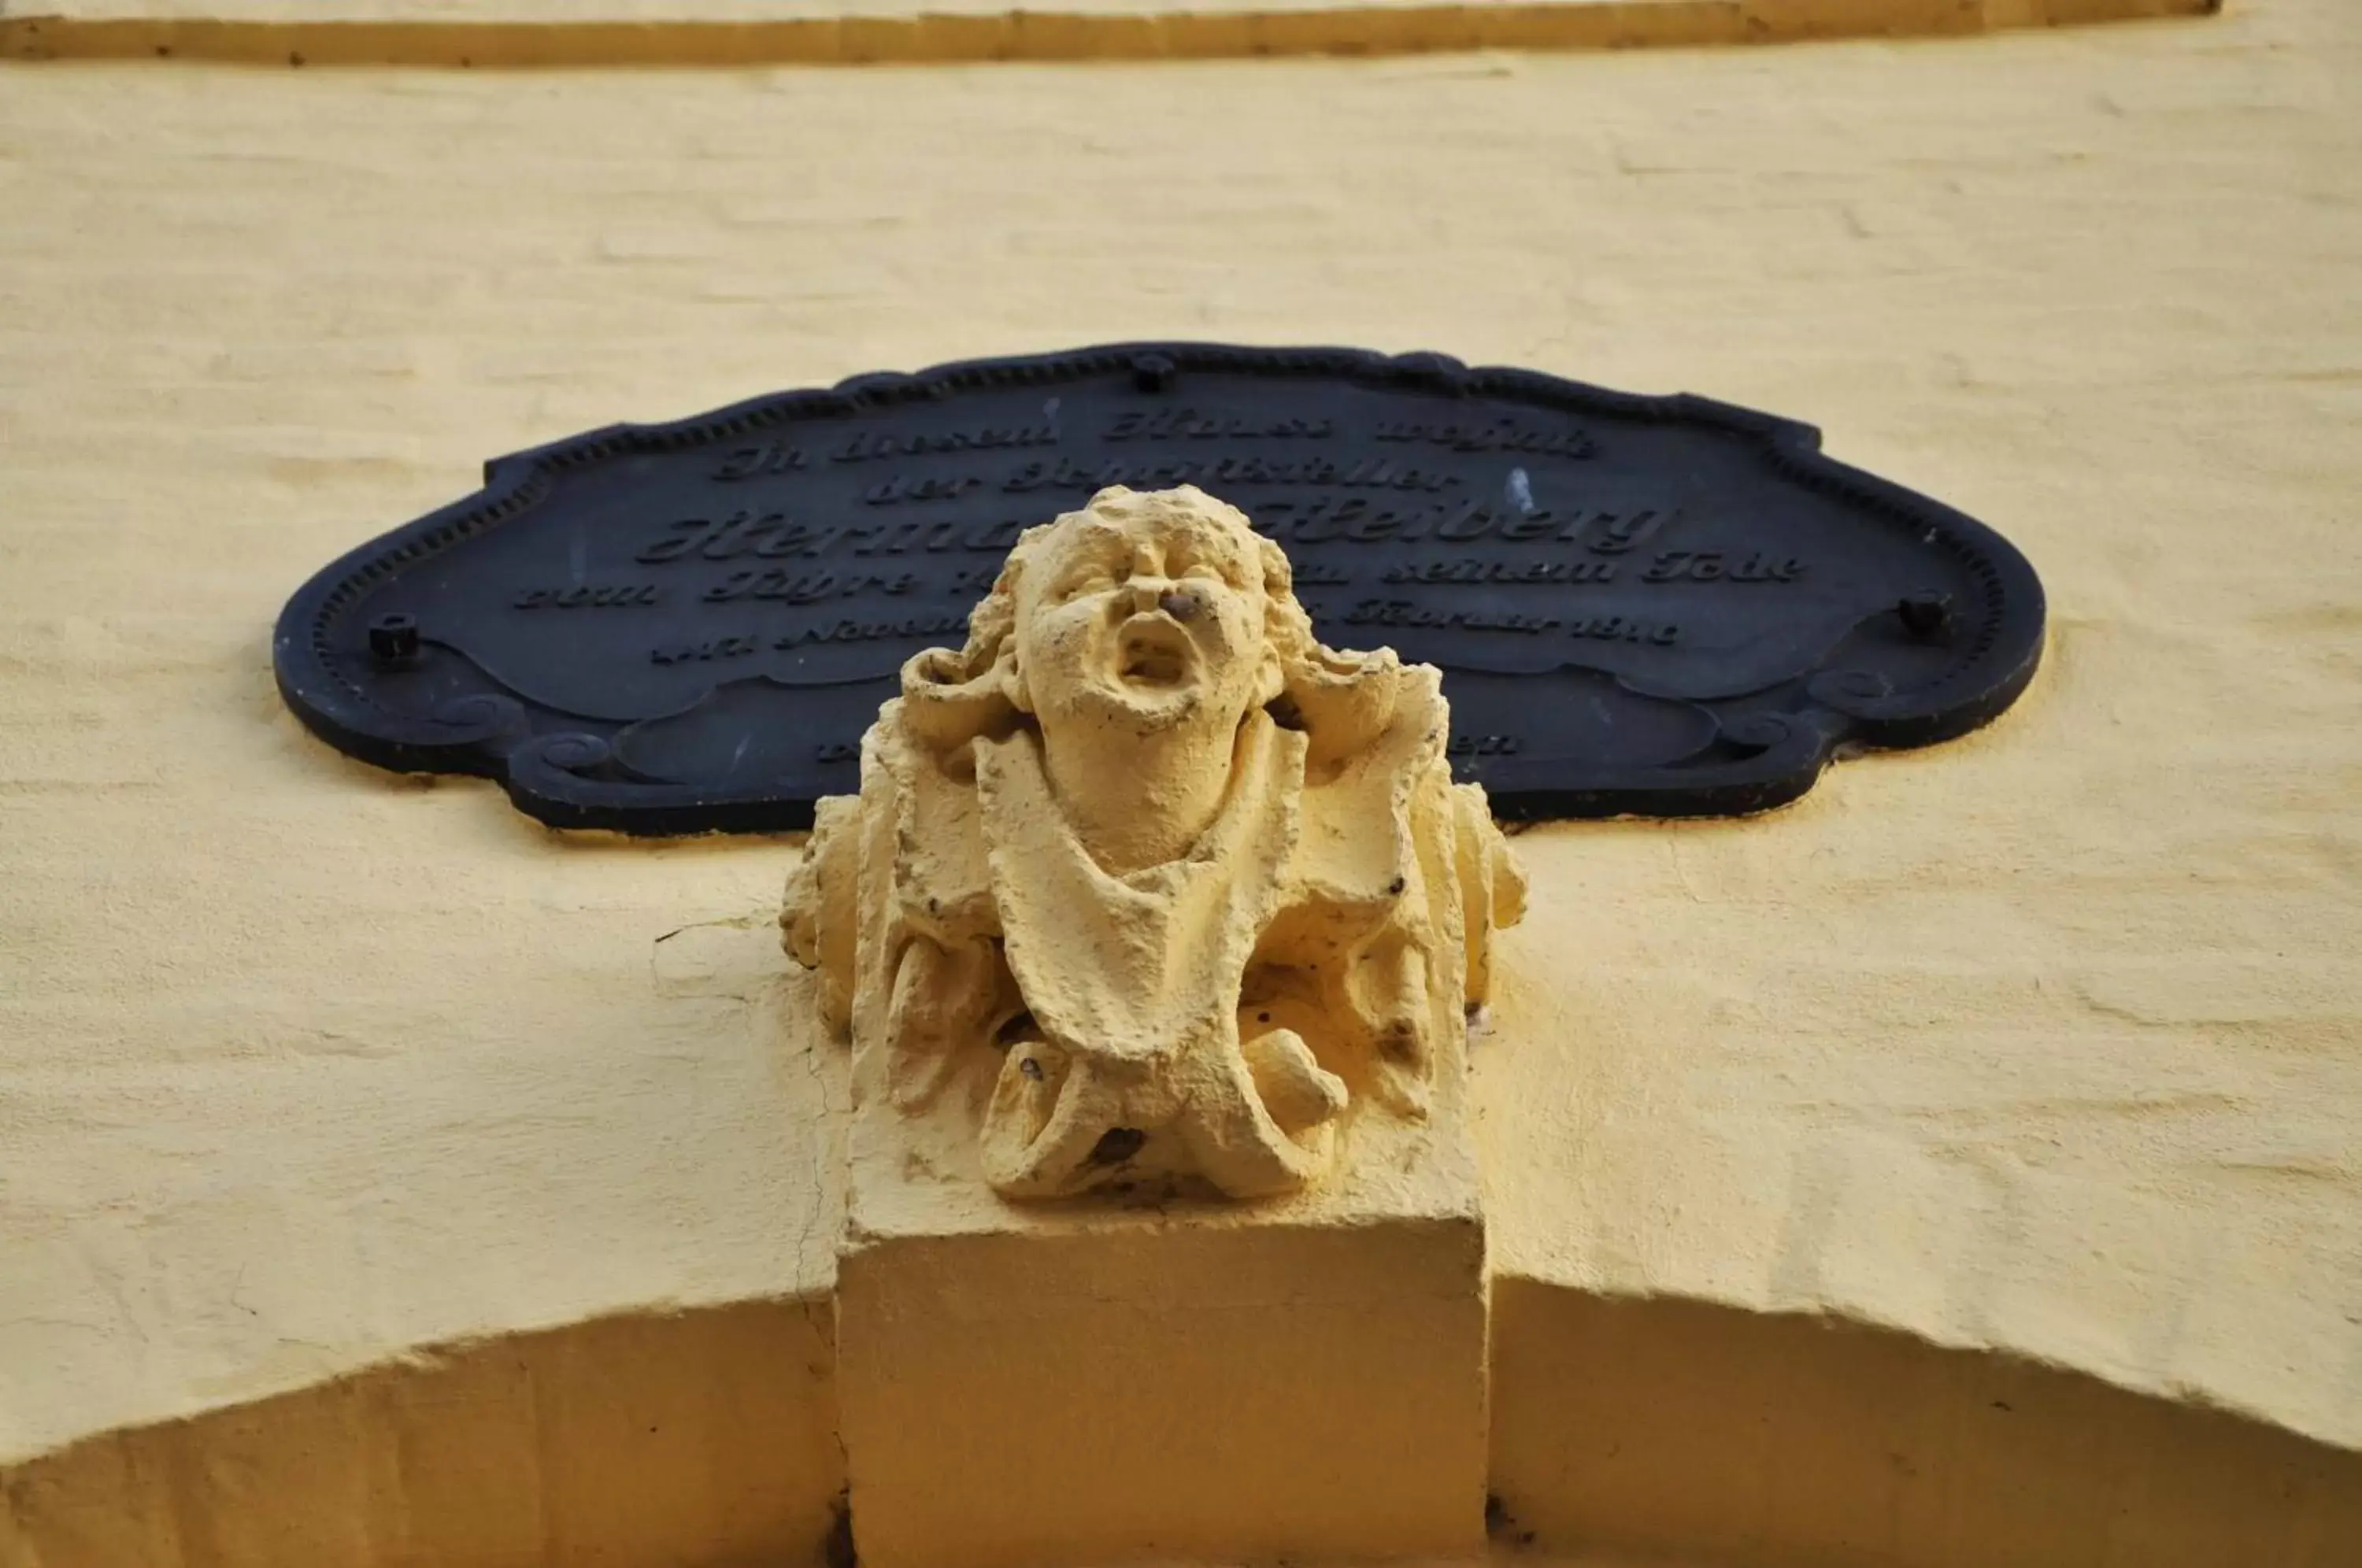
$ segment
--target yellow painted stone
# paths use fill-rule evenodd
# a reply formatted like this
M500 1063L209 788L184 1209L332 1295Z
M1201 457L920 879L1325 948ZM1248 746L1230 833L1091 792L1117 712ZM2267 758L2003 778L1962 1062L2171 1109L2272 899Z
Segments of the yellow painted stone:
M887 1143L904 1132L903 1174L913 1183L984 1185L1009 1200L1108 1194L1137 1205L1190 1197L1268 1198L1319 1184L1341 1163L1405 1168L1423 1158L1429 1124L1462 1104L1468 1016L1487 999L1495 931L1521 918L1526 889L1478 786L1452 784L1444 751L1451 723L1436 668L1322 646L1297 597L1286 555L1236 509L1191 486L1142 494L1118 485L1022 536L970 616L965 646L916 654L863 741L860 794L820 801L812 840L787 886L781 920L787 951L818 974L824 1025L854 1049L856 1106Z
M1991 520L2041 569L2055 614L2043 677L1994 728L1941 749L1843 762L1797 807L1749 823L1562 825L1518 835L1532 903L1473 1056L1471 1112L1495 1274L1491 1483L1536 1548L1686 1551L1731 1562L2346 1563L2362 1558L2362 838L2357 405L2362 15L2340 0L2251 0L2213 21L1904 45L1159 67L518 74L12 66L0 74L0 1561L192 1563L553 1561L593 1540L631 1563L809 1558L844 1479L829 1356L841 1058L773 1032L794 986L771 920L795 845L561 842L480 783L394 779L336 757L283 713L268 676L270 619L322 560L467 490L487 453L865 370L1137 336L1429 348L1648 391L1685 387L1817 422L1835 453Z
M1143 1560L1262 1561L1476 1556L1484 1549L1487 1452L1483 1225L1473 1207L1454 1213L1432 1198L1424 1212L1400 1203L1375 1216L1314 1203L1285 1213L1185 1208L943 1236L857 1234L844 1262L838 1306L838 1384L856 1543L865 1563L1015 1568Z
M837 1307L838 1378L855 1546L875 1568L1044 1568L1141 1556L1465 1555L1483 1544L1486 1473L1485 1240L1466 1115L1466 1010L1485 998L1496 928L1518 918L1524 889L1477 789L1451 783L1438 671L1317 642L1281 550L1234 508L1187 486L1142 495L1118 486L1024 535L970 620L966 646L917 654L864 741L861 795L826 801L781 914L789 952L815 971L820 1004L789 1024L851 1046L855 1098L848 1224Z

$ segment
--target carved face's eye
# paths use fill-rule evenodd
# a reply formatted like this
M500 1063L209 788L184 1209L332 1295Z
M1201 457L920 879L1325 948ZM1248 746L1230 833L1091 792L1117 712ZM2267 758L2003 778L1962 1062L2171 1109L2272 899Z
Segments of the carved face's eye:
M1111 588L1122 577L1127 558L1120 537L1106 530L1093 529L1074 539L1050 561L1039 602L1045 607L1056 607Z
M1202 558L1189 551L1176 551L1168 563L1169 574L1173 580L1223 584L1234 590L1242 586L1236 577L1231 563L1218 554Z
M1088 593L1112 586L1113 579L1106 567L1097 563L1079 563L1061 574L1054 584L1050 598L1053 602L1065 603Z
M1203 563L1192 575L1201 575L1210 580L1220 581L1233 591L1243 592L1248 589L1248 579L1243 568L1234 559L1227 557L1216 561Z

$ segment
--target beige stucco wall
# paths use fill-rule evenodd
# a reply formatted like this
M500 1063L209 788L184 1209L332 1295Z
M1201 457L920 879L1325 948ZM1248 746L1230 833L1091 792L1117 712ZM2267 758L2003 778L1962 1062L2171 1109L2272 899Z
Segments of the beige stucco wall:
M2362 16L2340 0L2255 0L2219 20L1917 45L1243 65L495 75L45 65L0 75L0 1463L126 1430L9 1476L0 1562L110 1561L55 1544L76 1496L157 1561L262 1561L255 1502L328 1464L345 1534L274 1543L282 1562L419 1560L437 1540L642 1542L616 1561L725 1560L816 1540L840 1477L828 1374L837 1067L782 1041L767 918L793 843L562 844L481 784L392 780L326 752L279 708L267 634L284 593L345 547L469 489L480 458L623 417L658 418L854 370L1119 337L1181 336L1434 348L1643 390L1690 389L1818 422L1835 453L1993 521L2042 569L2055 616L2047 670L2011 717L1953 747L1840 765L1800 807L1747 824L1556 825L1520 837L1536 890L1476 1071L1498 1287L1496 1472L1546 1541L1692 1540L1744 1559L1971 1561L1952 1454L2011 1449L1957 1424L2011 1397L1948 1374L1893 1419L1896 1452L1829 1483L1850 1535L1743 1496L1639 1507L1692 1448L1593 1496L1650 1385L1603 1406L1584 1353L1603 1297L1662 1296L1888 1325L1909 1345L2000 1350L2068 1369L2147 1497L2186 1494L2216 1428L2147 1441L2099 1386L2252 1418L2225 1428L2289 1523L2260 1562L2340 1562L2362 1486L2327 1447L2362 1450L2362 583L2361 297ZM1708 1428L1749 1408L1739 1361L1805 1362L1700 1320L1733 1375L1691 1397ZM1882 1349L1827 1374L1894 1382ZM661 1410L602 1434L568 1413Z

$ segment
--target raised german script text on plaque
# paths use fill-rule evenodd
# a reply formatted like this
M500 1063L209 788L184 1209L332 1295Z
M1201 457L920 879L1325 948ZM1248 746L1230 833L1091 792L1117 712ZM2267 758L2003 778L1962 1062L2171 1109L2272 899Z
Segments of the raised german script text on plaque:
M964 640L966 621L1021 530L1079 506L1101 487L1196 485L1243 509L1296 562L1296 592L1331 646L1388 646L1444 670L1455 774L1483 782L1501 817L1740 814L1799 796L1839 747L1926 745L1989 722L2026 686L2041 650L2043 594L2026 560L1991 529L1936 502L1822 456L1812 426L1691 396L1629 396L1520 370L1471 369L1440 356L1154 343L961 364L763 398L670 425L614 426L490 462L483 489L337 560L292 597L276 634L280 687L308 726L349 754L390 768L491 775L544 822L654 834L805 827L816 798L857 788L859 740L911 653Z

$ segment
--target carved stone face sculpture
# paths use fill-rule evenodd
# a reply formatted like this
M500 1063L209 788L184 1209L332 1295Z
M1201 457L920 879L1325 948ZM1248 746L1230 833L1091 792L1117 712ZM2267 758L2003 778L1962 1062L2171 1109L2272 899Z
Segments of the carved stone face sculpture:
M1276 694L1279 660L1264 632L1264 565L1258 540L1215 503L1169 496L1109 497L1067 519L1042 543L1036 561L1017 580L1017 677L1035 701L1018 704L1037 713L1048 734L1120 715L1142 727L1164 727L1202 714L1234 724L1259 687L1264 701Z
M1267 628L1263 545L1235 512L1194 491L1142 496L1112 491L1058 522L1015 577L1015 643L1007 682L1012 706L1035 717L1058 802L1109 870L1125 870L1171 858L1194 839L1220 799L1239 727L1248 710L1279 695L1282 666Z
M789 885L782 922L790 954L819 972L827 1022L855 1045L857 1091L882 1095L909 1117L971 1117L983 1178L1010 1198L1062 1198L1105 1187L1207 1187L1237 1198L1285 1193L1321 1176L1361 1116L1424 1117L1440 1043L1464 1040L1463 1009L1484 998L1491 933L1520 913L1523 887L1475 787L1451 785L1443 756L1449 721L1434 669L1321 647L1294 597L1286 557L1233 508L1186 486L1148 495L1115 488L1021 539L990 594L972 615L967 646L917 655L864 743L862 794L822 801L811 846Z

